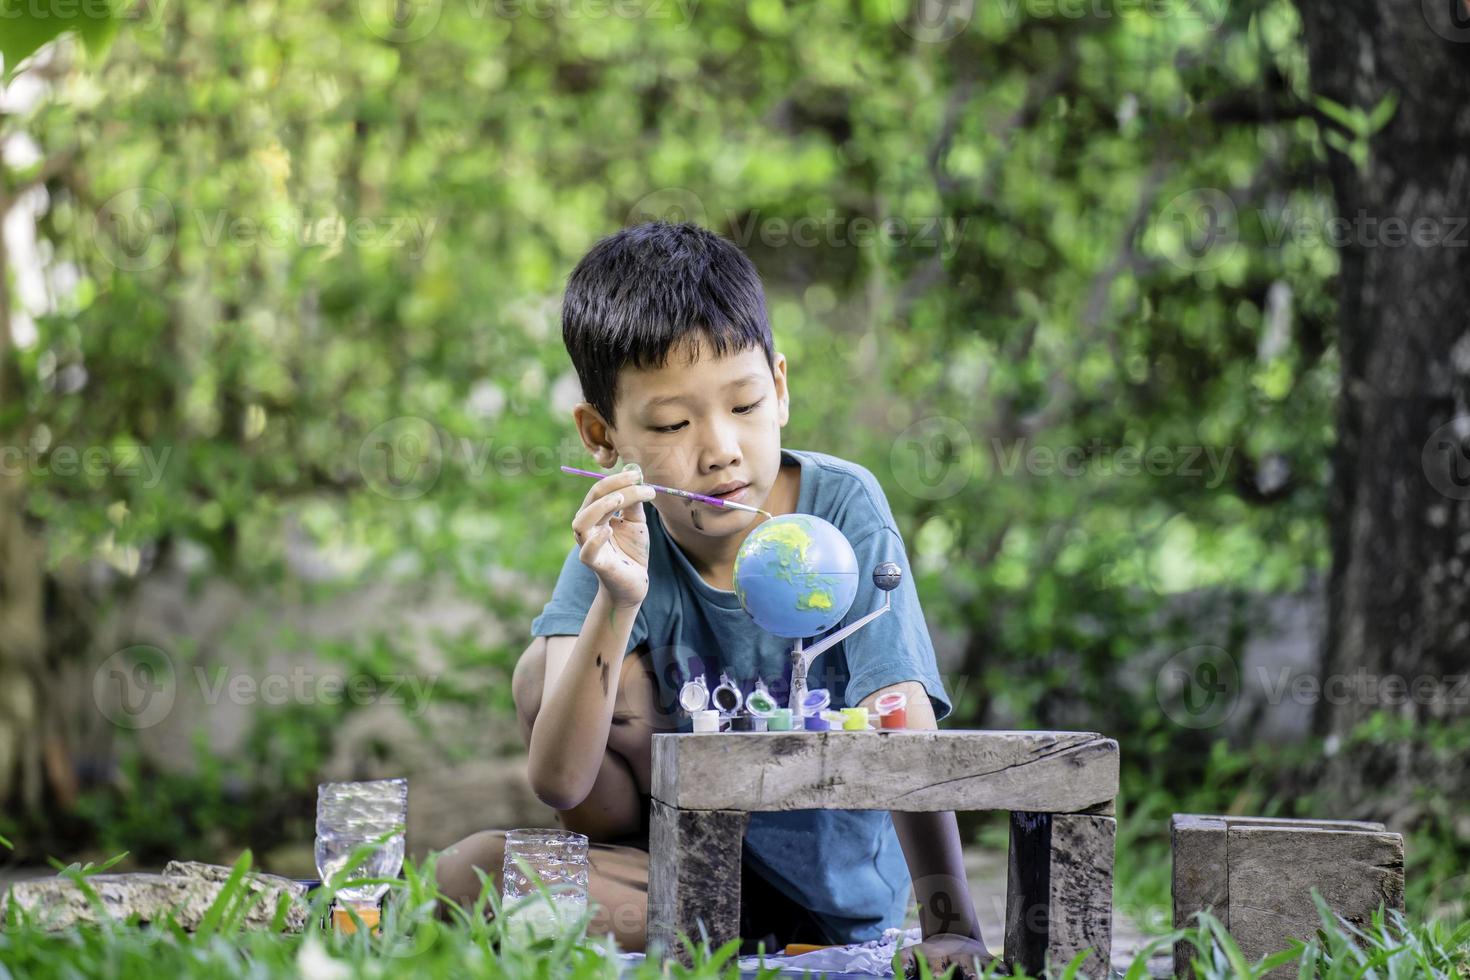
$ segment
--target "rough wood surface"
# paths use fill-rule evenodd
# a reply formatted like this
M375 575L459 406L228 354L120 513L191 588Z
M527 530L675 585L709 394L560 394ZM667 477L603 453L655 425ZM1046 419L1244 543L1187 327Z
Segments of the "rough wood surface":
M1225 830L1223 818L1189 814L1174 814L1171 821L1173 919L1176 928L1190 928L1194 924L1189 921L1196 913L1208 909L1228 927L1228 889ZM1194 971L1188 966L1197 951L1191 943L1181 941L1174 945L1175 975L1181 977L1192 977Z
M1011 817L1005 948L1007 962L1038 976L1048 967L1058 973L1079 953L1088 948L1093 951L1081 964L1081 976L1107 977L1111 964L1112 888L1117 820L1110 816L1016 812Z
M1194 914L1209 907L1250 959L1288 948L1291 938L1310 939L1321 923L1309 892L1315 886L1334 910L1358 926L1366 924L1381 901L1391 908L1403 908L1403 839L1375 822L1175 814L1172 819L1174 927L1191 927ZM1192 945L1180 943L1175 947L1175 975L1192 976L1188 963L1196 953ZM1274 977L1293 975L1288 969L1275 972Z
M1111 965L1112 898L1116 832L1116 821L1113 817L1055 813L1052 817L1051 892L1051 914L1048 953L1059 972L1077 954L1089 948L1094 952L1082 964L1082 976L1105 977Z
M86 882L97 892L106 915L119 922L136 914L141 922L158 922L171 911L181 927L193 932L219 894L231 868L194 862L170 862L163 874L145 873L102 874L89 877ZM99 923L99 912L72 880L57 876L21 882L10 886L4 906L11 899L36 916L39 925L55 931L83 923ZM274 875L253 872L249 877L249 888L261 897L247 915L245 925L252 927L268 927L272 922L279 896L284 893L293 897L286 914L285 930L295 932L303 930L307 917L306 886Z
M707 936L712 949L739 935L741 856L748 816L746 812L678 810L655 799L651 803L649 851L648 934L650 948L662 947L666 956L690 965L689 953L678 937L681 931L697 945Z
M1249 960L1288 948L1291 938L1310 940L1321 923L1310 893L1314 886L1334 911L1360 929L1370 925L1372 912L1381 904L1403 910L1404 872L1402 838L1397 834L1373 831L1236 825L1226 830L1229 871L1229 930ZM1294 977L1294 966L1280 968L1268 976Z
M906 731L892 732L654 734L652 797L683 809L765 811L818 808L917 811L954 810L1023 810L1058 813L1085 810L1111 801L1117 794L1119 760L1117 742L1094 733L1029 731Z

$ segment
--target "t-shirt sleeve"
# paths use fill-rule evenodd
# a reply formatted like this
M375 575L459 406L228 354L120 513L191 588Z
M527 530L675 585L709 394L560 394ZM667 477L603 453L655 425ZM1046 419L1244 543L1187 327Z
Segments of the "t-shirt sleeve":
M579 560L579 547L572 546L559 574L552 596L530 626L532 636L578 635L582 632L589 609L597 593L599 584L596 574ZM647 641L646 602L638 610L625 654Z
M938 674L936 658L901 537L893 526L885 522L853 544L858 561L859 584L853 606L840 625L846 626L882 606L885 593L872 582L873 568L885 561L895 562L903 572L899 586L891 592L891 609L843 640L849 674L844 701L852 707L877 690L906 681L919 681L930 696L936 720L946 717L953 708Z

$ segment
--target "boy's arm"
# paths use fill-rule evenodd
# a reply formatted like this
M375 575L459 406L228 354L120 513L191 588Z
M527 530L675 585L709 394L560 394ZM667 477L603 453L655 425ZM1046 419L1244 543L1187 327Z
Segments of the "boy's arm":
M616 748L616 735L610 732L608 749L604 754L597 776L585 799L573 807L558 812L558 819L563 828L586 835L591 841L604 842L617 841L637 834L642 830L645 819L637 780L628 761ZM549 665L554 662L562 666L567 663L578 640L578 635L562 635L545 636L545 663L549 666L543 676L542 701L549 686L544 681L552 676ZM616 731L617 710L615 706L613 727ZM627 693L620 689L618 699L624 698ZM646 653L646 646L641 646L638 651Z
M920 913L921 934L925 939L942 934L965 936L984 943L970 896L956 820L952 811L924 812L890 811L909 868ZM907 696L907 727L912 730L937 730L937 723L927 691L919 681L905 681L882 688L862 700L860 704L873 712L877 698L889 692L901 692Z
M617 607L605 589L599 586L578 637L567 653L565 644L549 645L542 701L530 738L528 775L537 798L561 811L582 803L592 788L604 759L616 697L618 677L640 605Z

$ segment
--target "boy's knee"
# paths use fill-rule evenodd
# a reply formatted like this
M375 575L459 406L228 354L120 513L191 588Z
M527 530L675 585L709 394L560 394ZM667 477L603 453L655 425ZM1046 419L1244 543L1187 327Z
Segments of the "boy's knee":
M484 872L493 887L499 888L498 882L503 868L506 831L488 830L475 833L440 852L434 869L438 889L451 899L467 907L478 899L481 889L477 868Z
M512 675L512 693L518 719L528 730L539 711L542 698L546 665L546 637L536 637L518 660Z

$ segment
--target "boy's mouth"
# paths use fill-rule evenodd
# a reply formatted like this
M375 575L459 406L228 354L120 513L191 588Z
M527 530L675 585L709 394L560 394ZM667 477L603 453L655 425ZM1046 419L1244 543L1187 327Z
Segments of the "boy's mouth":
M711 491L706 494L709 496L718 497L718 499L741 502L749 487L749 484L740 483L722 492L717 492ZM727 484L721 486L730 486Z

